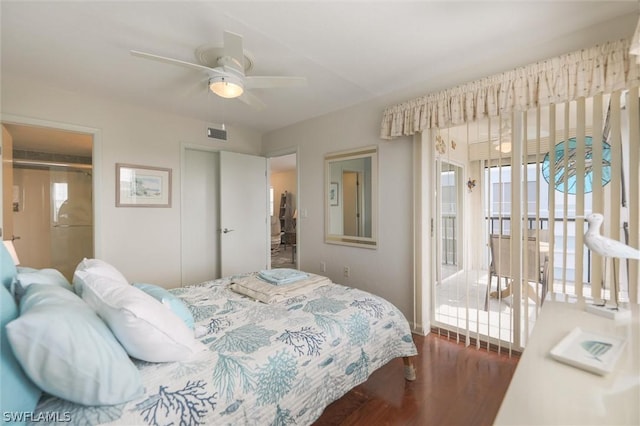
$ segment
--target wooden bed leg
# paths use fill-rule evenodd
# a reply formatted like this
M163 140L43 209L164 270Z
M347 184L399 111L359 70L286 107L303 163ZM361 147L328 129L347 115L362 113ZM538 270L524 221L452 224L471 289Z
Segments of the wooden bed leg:
M404 375L405 379L409 381L413 381L416 380L416 370L413 364L413 361L411 357L403 357L404 367Z

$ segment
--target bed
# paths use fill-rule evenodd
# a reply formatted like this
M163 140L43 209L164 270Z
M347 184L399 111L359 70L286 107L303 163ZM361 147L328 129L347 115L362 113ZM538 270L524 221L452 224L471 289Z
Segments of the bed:
M230 285L237 277L224 278L188 287L172 289L171 293L185 303L193 316L195 335L205 349L187 361L175 362L152 362L133 360L144 386L144 394L122 404L93 406L81 405L43 393L38 400L37 407L25 418L17 419L41 423L175 425L219 424L224 425L310 424L321 415L325 407L368 378L371 373L394 358L405 357L405 374L409 380L413 372L410 357L417 354L408 323L400 311L387 301L369 293L337 284L320 285L307 292L268 305L232 291ZM4 395L10 383L8 378L2 384ZM3 359L3 379L7 367ZM239 278L251 277L255 274L247 274Z

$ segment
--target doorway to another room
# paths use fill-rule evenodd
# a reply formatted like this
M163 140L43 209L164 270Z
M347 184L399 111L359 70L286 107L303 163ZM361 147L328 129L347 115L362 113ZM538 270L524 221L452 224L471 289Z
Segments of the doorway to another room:
M296 269L298 264L297 246L297 155L294 153L270 158L270 183L269 188L270 204L271 226L271 268L291 268Z
M93 168L93 150L94 138L92 134L53 128L3 122L3 213L2 217L3 239L12 241L21 265L36 268L56 268L70 281L77 264L84 258L94 257Z

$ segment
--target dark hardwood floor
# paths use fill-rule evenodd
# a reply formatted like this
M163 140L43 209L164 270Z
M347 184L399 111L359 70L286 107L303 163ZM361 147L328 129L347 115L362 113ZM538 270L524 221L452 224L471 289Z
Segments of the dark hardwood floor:
M395 359L371 375L368 381L354 388L342 398L331 404L313 426L346 425L378 426L383 425L492 425L520 357L515 355L510 358L505 354L468 347L432 333L426 337L413 335L419 354L414 360L417 371L417 379L413 382L404 381L402 359Z

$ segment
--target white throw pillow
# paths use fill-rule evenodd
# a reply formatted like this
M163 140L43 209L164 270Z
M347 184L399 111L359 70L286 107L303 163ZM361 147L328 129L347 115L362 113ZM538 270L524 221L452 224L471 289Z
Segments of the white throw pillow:
M106 323L128 353L135 358L151 362L166 362L186 360L196 353L207 348L195 339L193 330L190 330L180 318L151 296L139 289L129 285L125 285L108 277L94 275L87 271L77 271L78 278L82 279L84 288L82 297Z
M74 291L80 296L82 296L83 284L84 284L82 278L77 275L77 272L89 272L94 275L110 278L114 281L127 285L129 285L129 283L122 273L109 263L99 259L90 259L84 258L77 266L74 274L73 283Z
M142 395L144 391L139 371L105 324L86 303L73 293L58 286L45 284L32 284L27 288L20 305L21 316L7 324L6 329L8 339L15 356L28 376L43 390L50 394L82 405L107 405L120 404Z

